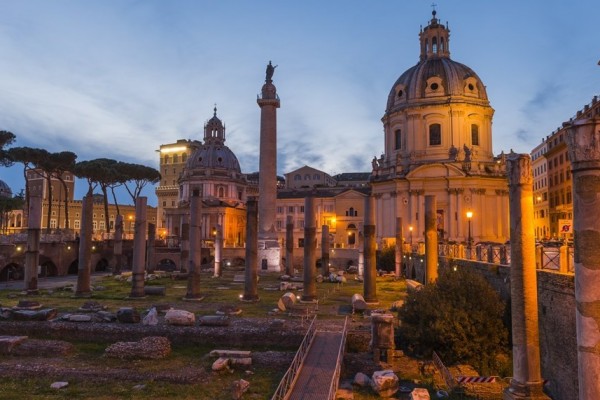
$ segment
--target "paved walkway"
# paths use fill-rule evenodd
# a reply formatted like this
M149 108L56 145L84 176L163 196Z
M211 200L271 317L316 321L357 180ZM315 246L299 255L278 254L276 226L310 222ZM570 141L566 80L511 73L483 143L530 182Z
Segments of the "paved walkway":
M330 385L332 381L336 366L338 353L342 339L342 327L337 331L325 331L317 330L313 339L313 342L305 359L297 380L289 396L289 400L313 400L328 399Z

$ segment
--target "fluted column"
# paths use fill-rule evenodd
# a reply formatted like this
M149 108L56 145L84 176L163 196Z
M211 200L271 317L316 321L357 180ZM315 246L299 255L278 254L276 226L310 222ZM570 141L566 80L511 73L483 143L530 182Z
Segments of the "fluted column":
M510 268L513 357L513 378L509 387L504 391L504 399L542 399L547 397L543 394L540 361L537 286L535 255L535 243L533 213L533 180L530 155L511 153L508 157L507 170L509 181L509 193L511 244L511 264Z
M375 219L374 198L372 195L365 198L364 232L364 298L367 303L377 303L378 301L376 291L376 278L377 274L376 267L376 256Z
M425 195L425 242L426 264L426 275L425 283L433 283L437 281L438 275L438 234L436 225L437 219L437 204L435 195Z
M255 197L249 197L246 205L247 211L246 244L245 282L243 301L259 301L257 284L258 282L258 211L257 202Z
M312 192L305 197L304 245L304 280L303 294L301 298L302 301L312 301L316 300L317 296L315 276L316 270L316 227L315 222L314 199Z
M573 198L573 225L574 229L576 321L577 335L579 399L600 399L600 255L599 251L600 237L600 160L600 118L596 117L577 121L568 127L567 136L569 155L572 166Z

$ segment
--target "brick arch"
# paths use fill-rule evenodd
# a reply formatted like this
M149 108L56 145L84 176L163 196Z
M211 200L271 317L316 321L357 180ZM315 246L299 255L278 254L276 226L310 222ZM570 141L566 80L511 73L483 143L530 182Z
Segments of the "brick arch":
M22 265L15 263L10 263L6 265L0 271L0 281L17 280L23 280L24 276L24 268Z

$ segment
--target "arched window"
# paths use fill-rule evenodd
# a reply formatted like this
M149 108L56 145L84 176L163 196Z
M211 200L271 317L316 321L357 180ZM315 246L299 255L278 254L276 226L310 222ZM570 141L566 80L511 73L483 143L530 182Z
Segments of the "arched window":
M398 150L402 148L401 141L402 137L400 128L395 131L395 149Z
M435 38L432 38L432 53L437 53L437 38L433 37Z
M310 174L305 174L304 180L310 180Z
M443 36L440 40L440 51L443 52L444 52L445 48L445 44Z
M441 145L441 125L436 123L437 124L431 124L429 127L429 145L432 146L437 145Z
M295 182L296 181L300 181L302 178L300 174L296 174L294 177Z
M478 125L474 124L471 124L471 144L474 145L479 145L479 134Z
M225 196L225 192L223 187L219 187L218 192L218 197L222 197L221 198Z
M314 174L313 176L313 180L320 180L320 174Z

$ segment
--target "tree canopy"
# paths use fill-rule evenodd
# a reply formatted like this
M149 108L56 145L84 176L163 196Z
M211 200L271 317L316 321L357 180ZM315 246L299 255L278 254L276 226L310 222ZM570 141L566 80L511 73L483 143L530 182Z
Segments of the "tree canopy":
M13 163L9 156L8 152L4 147L11 145L15 140L15 136L13 133L6 131L0 131L0 165L9 166Z
M399 332L403 346L408 351L417 355L429 357L434 350L447 364L466 363L473 365L481 372L489 372L495 370L497 356L507 352L508 330L503 323L505 305L494 290L482 276L465 268L443 271L435 284L427 285L420 290L410 293L406 301L399 311L400 326Z

